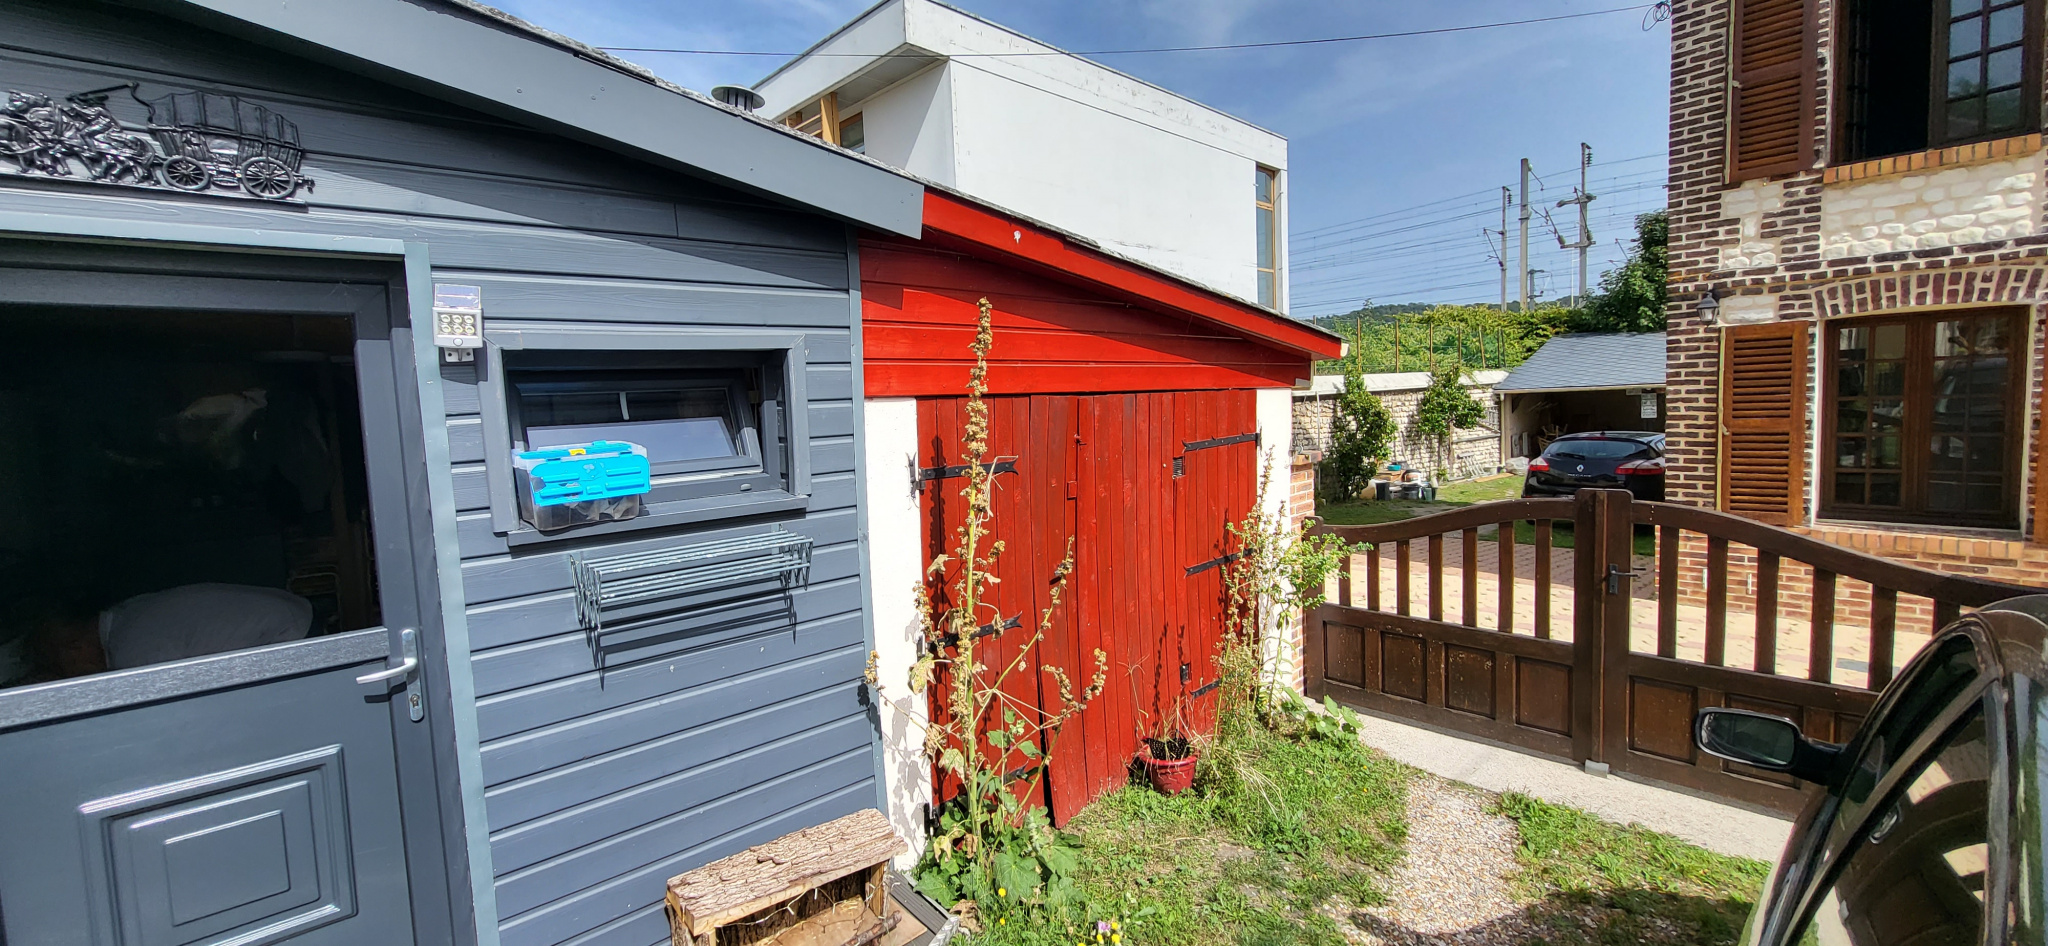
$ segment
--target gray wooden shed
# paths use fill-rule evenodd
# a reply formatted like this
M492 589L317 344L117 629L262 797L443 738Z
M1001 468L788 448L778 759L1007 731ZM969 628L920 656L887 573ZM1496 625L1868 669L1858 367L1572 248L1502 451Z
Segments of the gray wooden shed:
M649 944L667 941L662 882L674 873L880 802L878 735L861 679L871 643L864 581L857 227L918 236L923 192L914 181L659 81L601 53L460 0L9 0L0 7L0 435L10 455L0 483L0 944ZM648 443L651 487L637 516L543 531L521 502L514 450L609 438Z

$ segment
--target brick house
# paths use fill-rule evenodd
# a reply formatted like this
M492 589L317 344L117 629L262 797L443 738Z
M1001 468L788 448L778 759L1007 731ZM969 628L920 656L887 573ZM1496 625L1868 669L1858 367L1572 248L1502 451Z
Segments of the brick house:
M2048 490L2043 490L2043 304L2048 301L2048 244L2041 117L2043 16L2039 0L1675 0L1670 146L1669 495L1678 502L1722 508L1911 564L2038 585L2048 573ZM1685 581L1697 584L1707 552L1705 540L1687 535ZM1804 587L1803 576L1786 574L1788 592Z

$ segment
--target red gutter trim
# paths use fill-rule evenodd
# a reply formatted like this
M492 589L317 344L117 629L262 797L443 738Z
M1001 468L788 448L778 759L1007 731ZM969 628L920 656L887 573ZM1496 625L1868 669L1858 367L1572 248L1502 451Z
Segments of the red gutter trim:
M1045 266L1087 283L1135 295L1172 314L1184 314L1212 322L1260 340L1318 358L1334 358L1342 355L1342 340L1282 316L1278 316L1116 260L1096 250L1072 244L1061 236L929 188L925 193L924 227L1007 257Z

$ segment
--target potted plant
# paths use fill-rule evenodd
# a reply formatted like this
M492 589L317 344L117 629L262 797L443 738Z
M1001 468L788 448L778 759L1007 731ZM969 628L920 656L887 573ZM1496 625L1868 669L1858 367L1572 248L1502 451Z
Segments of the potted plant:
M1164 794L1174 795L1192 786L1199 758L1198 746L1186 727L1184 718L1185 700L1183 696L1176 698L1172 710L1159 718L1159 726L1148 733L1141 730L1141 742L1137 758L1153 787ZM1140 707L1139 714L1149 720L1149 716Z

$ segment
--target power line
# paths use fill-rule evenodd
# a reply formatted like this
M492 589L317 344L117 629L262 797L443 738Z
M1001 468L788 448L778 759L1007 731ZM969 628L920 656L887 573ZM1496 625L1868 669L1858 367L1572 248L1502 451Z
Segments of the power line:
M1491 207L1492 188L1435 200L1412 206L1381 212L1347 221L1294 232L1291 237L1298 242L1312 242L1324 238L1324 234L1353 227L1370 221L1426 209L1441 204L1463 200L1476 203L1477 198L1487 198L1486 205ZM1661 168L1647 171L1634 171L1613 175L1594 182L1603 185L1628 178L1654 175L1661 176L1665 173ZM1603 163L1603 167L1612 167L1633 162L1666 157L1666 153L1658 152Z
M1265 42L1172 47L1154 47L1071 51L1054 49L1003 53L952 53L947 58L1045 56L1090 56L1217 51L1322 45L1384 39L1447 34L1569 20L1650 9L1657 4L1648 3L1590 11L1527 19L1384 33ZM800 55L850 57L868 59L892 58L899 55L926 58L921 54L886 54L879 56L863 53L848 53L753 51L654 47L599 46L598 49L615 52L772 57L792 58Z

